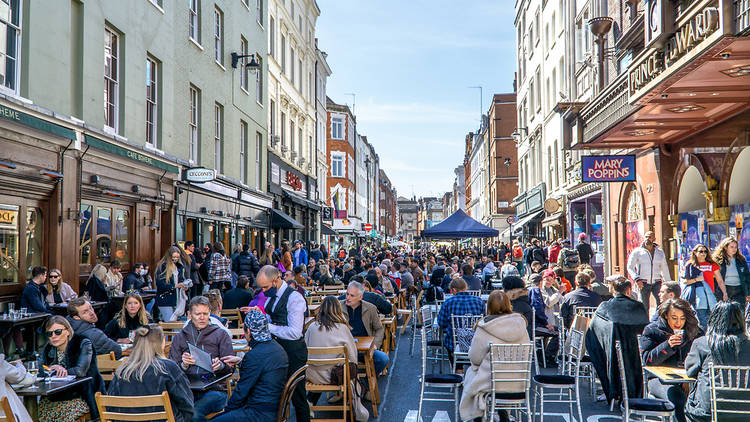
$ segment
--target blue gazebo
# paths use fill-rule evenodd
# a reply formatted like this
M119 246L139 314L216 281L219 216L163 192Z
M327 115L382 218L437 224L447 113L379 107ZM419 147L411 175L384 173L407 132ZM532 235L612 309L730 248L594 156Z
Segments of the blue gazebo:
M446 219L440 223L432 227L422 231L422 237L434 239L454 239L495 237L499 236L499 231L483 224L475 220L464 212L463 210L459 209Z

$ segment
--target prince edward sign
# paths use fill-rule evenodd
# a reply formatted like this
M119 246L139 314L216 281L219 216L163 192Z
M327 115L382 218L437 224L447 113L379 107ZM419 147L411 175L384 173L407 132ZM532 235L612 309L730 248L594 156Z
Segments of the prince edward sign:
M582 156L582 182L620 182L635 181L635 155L618 155L616 156Z

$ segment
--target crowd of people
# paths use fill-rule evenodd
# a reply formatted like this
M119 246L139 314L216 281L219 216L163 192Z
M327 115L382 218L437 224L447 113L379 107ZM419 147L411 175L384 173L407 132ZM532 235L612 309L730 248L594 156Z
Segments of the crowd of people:
M684 366L697 381L690 393L650 378L647 382L650 393L676 404L676 420L703 420L710 415L707 370L709 362L739 364L750 362L750 343L747 339L745 313L750 287L750 270L733 237L723 240L712 254L704 244L694 247L678 283L671 280L666 258L650 232L642 245L630 254L626 274L601 279L591 265L594 253L583 233L574 248L569 240L498 243L482 250L369 248L356 246L330 255L322 244L306 248L302 241L282 242L279 249L267 242L261 254L246 245L236 245L229 254L220 241L200 248L192 242L168 247L152 273L147 264L135 264L123 278L120 262L95 266L78 296L59 270L34 267L20 303L31 312L51 313L51 305L67 303L67 316L49 316L41 331L48 341L38 349L27 330L16 330L3 343L7 354L11 338L20 357L32 355L47 375L90 377L92 381L39 401L39 421L73 421L83 414L98 416L93 394L100 392L122 396L168 393L177 421L204 421L210 413L215 421L274 421L287 378L308 362L308 347L344 346L350 363L363 359L356 347L355 337L373 337L376 349L385 341L380 315L396 315L388 297L400 294L422 298L418 305L439 304L436 325L443 331L444 349L453 360L452 315L480 315L469 351L470 364L465 369L460 410L463 420L482 419L490 386L488 344L523 344L536 335L544 338L544 364L556 367L560 347L559 330L573 326L577 307L597 307L585 342L607 400L618 400L619 382L610 365L614 340L622 341L628 369L640 372L638 353L646 364ZM222 317L222 309L240 309L249 352L235 356L232 344L231 322ZM307 421L322 395L307 392L300 383L290 397L297 421ZM303 323L310 314L306 297L313 288L339 285L345 294L325 297L306 330ZM121 360L125 344L131 350L108 384L102 380L95 356L112 353ZM223 382L204 390L190 390L190 384L237 371L240 377L230 396ZM360 422L369 419L364 390L352 381L354 417ZM314 383L330 383L336 368L320 366L307 369L307 379ZM24 376L24 366L1 358L2 374L11 383ZM165 351L165 335L156 321L184 323ZM383 374L389 363L389 354L377 349L372 356L376 374ZM19 421L31 420L22 405L6 385ZM144 303L141 293L152 290L156 297ZM469 291L488 292L486 301ZM634 380L630 393L643 393ZM657 307L650 319L652 295ZM330 404L342 398L333 396L325 398ZM91 304L107 303L97 312ZM210 366L197 353L209 355Z

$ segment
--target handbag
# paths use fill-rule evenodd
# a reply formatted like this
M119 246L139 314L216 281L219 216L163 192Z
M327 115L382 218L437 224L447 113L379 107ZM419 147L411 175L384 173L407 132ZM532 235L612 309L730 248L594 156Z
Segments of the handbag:
M356 376L357 372L357 364L349 361L349 372L351 381L354 381L354 394L360 397L366 397L370 389ZM338 365L331 370L330 381L332 385L343 385L344 371L344 365Z

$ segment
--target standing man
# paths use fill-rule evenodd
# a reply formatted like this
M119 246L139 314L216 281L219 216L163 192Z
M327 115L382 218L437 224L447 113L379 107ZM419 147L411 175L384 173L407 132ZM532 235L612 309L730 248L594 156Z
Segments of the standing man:
M586 242L587 238L586 233L580 233L578 239L578 244L576 245L576 249L579 255L581 264L590 264L591 258L595 255L590 244Z
M306 250L305 250L303 242L299 240L295 240L293 255L293 260L294 268L302 264L307 266L308 262L308 255Z
M308 352L303 336L304 314L307 308L305 300L300 293L290 287L282 279L280 271L271 265L265 265L260 270L256 280L257 284L267 298L265 313L271 317L271 323L269 329L274 338L287 354L289 366L287 377L292 374L307 363ZM305 392L305 386L299 383L292 394L292 403L295 409L296 418L297 422L310 422L310 411Z
M258 261L254 255L250 253L249 244L242 244L242 250L238 256L234 259L232 259L232 271L238 276L246 276L250 281L254 283L255 277L260 268Z
M573 284L574 282L577 269L580 264L580 257L577 250L571 247L571 241L565 238L562 242L562 248L558 256L557 266L563 270L565 279L566 279Z
M650 296L654 295L657 307L660 303L660 299L658 295L663 281L671 281L668 265L664 252L655 242L655 235L653 231L649 231L645 233L645 240L643 244L632 251L628 259L627 268L628 276L639 286L641 297L641 301L646 309L647 314L649 312Z

